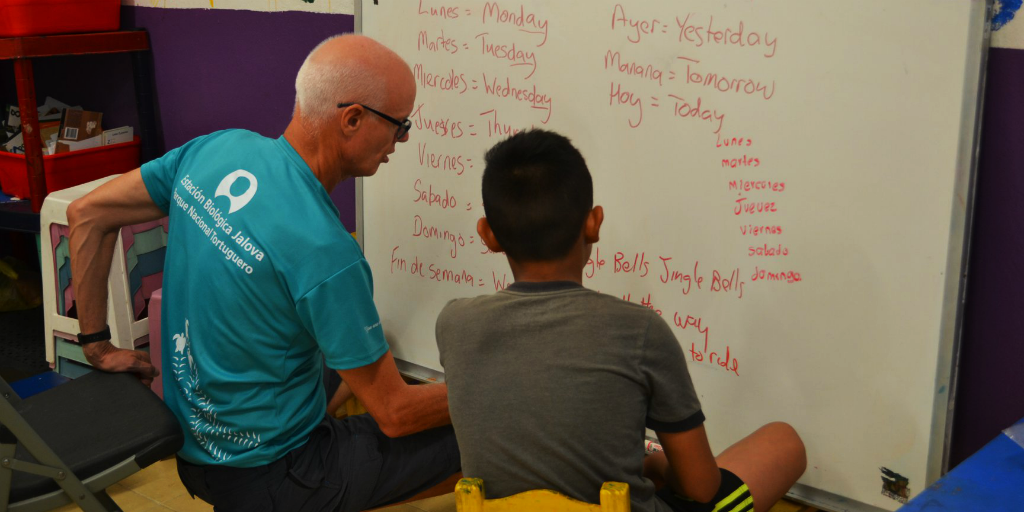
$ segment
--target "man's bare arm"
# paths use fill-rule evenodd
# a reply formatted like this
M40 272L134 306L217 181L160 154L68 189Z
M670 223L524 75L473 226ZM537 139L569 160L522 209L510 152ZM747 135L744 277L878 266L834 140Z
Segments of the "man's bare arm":
M446 384L409 385L402 378L397 369L392 353L388 351L380 359L366 366L348 370L338 370L342 377L379 425L384 433L390 437L399 437L452 423L448 411L447 388Z
M70 255L80 331L84 333L95 333L106 327L107 282L119 229L124 226L160 219L166 215L152 200L142 180L140 170L136 169L105 184L69 205L67 212L70 230ZM115 348L108 340L82 346L89 364L107 371L126 371L138 373L144 381L150 381L158 374L145 352Z

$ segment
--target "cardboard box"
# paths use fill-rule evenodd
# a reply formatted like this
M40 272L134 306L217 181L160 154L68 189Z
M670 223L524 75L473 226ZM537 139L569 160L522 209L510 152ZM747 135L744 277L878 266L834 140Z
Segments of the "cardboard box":
M60 128L60 123L59 120L57 121L39 122L39 129L40 139L44 145L49 140L57 136Z
M79 141L94 137L102 134L102 113L86 111L78 109L69 109L64 109L60 121L60 132L58 138L59 141Z
M70 147L74 145L68 143L83 141L97 137L101 137L103 131L102 126L102 113L93 112L76 109L65 109L61 118L56 153L70 151ZM95 145L87 146L92 147L100 146L101 140L97 140Z
M98 135L79 141L57 140L53 154L58 154L95 148L105 145L102 142L102 135Z

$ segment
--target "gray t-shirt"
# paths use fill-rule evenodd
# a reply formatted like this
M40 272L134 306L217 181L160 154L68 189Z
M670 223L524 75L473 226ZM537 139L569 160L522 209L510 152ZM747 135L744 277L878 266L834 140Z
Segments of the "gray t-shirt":
M629 483L633 511L670 510L654 496L654 483L642 477L643 445L646 426L658 432L682 432L699 426L705 420L681 348L666 322L653 310L567 282L516 283L497 294L451 301L440 314L436 328L436 337L448 385L451 417L461 451L464 476L483 478L487 498L498 498L533 489L553 489L580 500L597 504L601 484L607 480Z

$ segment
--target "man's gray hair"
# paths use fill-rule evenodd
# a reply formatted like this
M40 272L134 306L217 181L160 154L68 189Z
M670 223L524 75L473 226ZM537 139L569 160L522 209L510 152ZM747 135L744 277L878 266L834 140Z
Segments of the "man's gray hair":
M303 123L312 136L316 136L337 110L337 104L343 102L362 103L379 110L383 108L383 103L387 95L387 83L378 71L369 66L362 66L358 64L359 59L329 59L316 55L323 46L332 40L346 35L339 35L326 39L311 51L298 72L295 83L296 91L296 103L301 112Z

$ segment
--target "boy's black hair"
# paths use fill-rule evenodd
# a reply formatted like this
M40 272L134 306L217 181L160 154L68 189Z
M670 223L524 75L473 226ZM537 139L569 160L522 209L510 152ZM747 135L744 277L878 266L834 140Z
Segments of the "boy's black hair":
M577 240L593 204L593 188L591 176L583 157L567 137L538 128L518 133L492 147L485 156L486 165L483 176L482 193L486 217L495 237L508 256L516 261L547 261L563 257L570 251Z

